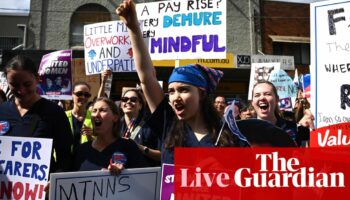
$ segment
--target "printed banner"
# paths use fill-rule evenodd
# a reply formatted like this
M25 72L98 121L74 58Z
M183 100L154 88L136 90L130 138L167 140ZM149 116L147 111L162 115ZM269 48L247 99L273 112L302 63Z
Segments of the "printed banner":
M350 146L350 123L348 122L344 122L346 123L341 123L327 126L319 128L315 130L310 133L310 146L313 147L325 147L346 146ZM350 117L349 115L349 119L350 121Z
M50 53L43 56L40 64L39 71L38 71L41 81L39 85L38 91L41 96L48 99L63 100L71 100L72 98L71 93L72 95L72 71L71 67L72 57L72 50L62 50Z
M280 68L284 70L293 70L295 69L294 62L294 56L288 56L270 55L264 55L254 54L256 55L251 55L251 63L280 63Z
M173 0L171 1L164 1L139 4L136 5L138 19L142 21L143 33L143 37L148 39L148 45L152 60L197 59L195 58L213 59L226 58L226 1L218 0L185 1L181 0Z
M160 191L161 200L174 200L174 165L170 164L163 164L162 169L162 179Z
M270 75L273 70L280 69L280 63L253 63L251 67L250 79L249 84L248 99L251 100L252 98L252 92L254 85L260 81L266 80L265 81L269 80Z
M350 194L350 155L349 148L265 148L175 148L175 200L200 199L250 200L270 199L277 200L282 199L287 200L310 199L308 200L338 199L336 200L348 199Z
M84 43L85 65L85 71L86 75L99 74L105 69L110 68L114 72L135 72L136 70L134 63L132 50L130 38L128 34L127 28L122 21L108 21L110 22L105 22L86 25L84 27Z
M17 137L1 136L0 139L0 199L30 199L34 200L45 199L45 191L44 189L48 182L52 143L52 139L31 138L25 137Z
M126 169L118 176L112 176L109 171L87 171L64 173L52 173L50 179L50 200L59 200L78 199L91 200L95 199L99 200L120 199L159 199L160 180L161 176L160 167L153 167L151 168Z
M282 98L282 100L280 97L279 102L279 106L280 110L289 110L291 111L293 107L292 101L290 97L286 98Z
M310 4L311 14L311 64L310 68L311 80L311 106L315 119L315 124L316 128L349 121L350 99L349 95L350 87L349 79L350 73L350 65L349 46L350 40L349 35L350 1L346 0L329 0Z

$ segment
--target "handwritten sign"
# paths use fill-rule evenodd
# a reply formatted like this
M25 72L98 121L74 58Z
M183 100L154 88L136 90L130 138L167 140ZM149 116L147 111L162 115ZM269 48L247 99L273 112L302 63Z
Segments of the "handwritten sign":
M110 22L105 22L86 25L84 27L84 43L85 65L85 71L87 75L97 74L101 73L105 69L110 68L114 72L134 72L136 71L134 63L132 50L130 38L128 34L127 28L122 21L108 21Z
M138 19L142 21L143 32L142 33L144 38L148 38L148 45L152 60L181 59L185 59L206 58L204 59L226 58L226 1L218 0L185 1L181 0L173 0L139 4L136 5Z
M72 50L62 50L54 52L44 55L42 58L38 72L41 79L39 86L39 94L43 97L50 99L64 100L68 100L72 99L72 72L71 68L72 56Z
M51 139L32 138L24 137L18 137L0 136L0 143L0 199L45 199L45 194L44 187L47 185L50 164L52 141Z
M97 199L95 200L112 199L142 199L155 200L159 199L160 175L160 167L154 167L150 168L128 169L122 171L122 173L118 176L112 176L109 171L90 171L82 172L60 173L55 173L51 174L50 195L51 200L82 199L89 200Z
M251 69L250 78L248 95L248 99L251 100L252 98L252 92L254 85L260 81L267 80L265 81L269 80L270 75L272 71L276 69L280 69L280 63L253 63Z
M163 164L162 169L162 180L161 184L160 195L162 200L173 200L175 199L174 194L174 165L170 164Z
M349 80L350 72L350 40L349 36L350 30L350 2L343 0L332 0L315 3L310 4L311 14L311 64L310 68L311 82L311 104L315 119L315 126L318 128L338 123L349 122L350 120L349 112L350 108L350 100L349 96L350 88Z
M296 97L297 93L297 88L295 84L291 78L284 70L280 69L276 69L271 72L271 73L268 80L272 83L273 83L277 90L278 95L280 99L291 97Z

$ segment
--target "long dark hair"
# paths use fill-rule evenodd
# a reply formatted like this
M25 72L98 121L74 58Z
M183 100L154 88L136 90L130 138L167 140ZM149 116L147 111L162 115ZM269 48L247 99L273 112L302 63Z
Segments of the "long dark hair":
M119 131L120 133L120 114L118 106L111 100L109 98L103 97L99 97L93 102L92 106L94 106L95 103L101 101L107 104L108 106L111 110L113 114L118 116L118 120L113 124L113 136L116 136L114 137L119 138L120 136Z
M40 76L39 75L38 72L38 68L30 58L22 55L16 55L9 61L8 61L3 70L3 71L6 77L9 70L23 70L28 72L32 74L36 77Z
M217 111L214 106L212 97L202 90L198 88L199 89L202 97L200 103L201 104L200 108L203 112L203 116L206 127L213 142L213 145L216 141L218 136L223 122L221 116ZM179 147L184 146L183 142L184 142L186 132L185 127L186 122L178 120L175 116L174 123L169 136L165 142L165 148L169 149L173 149L175 147ZM218 146L238 146L237 137L236 139L225 125L225 127L219 140Z

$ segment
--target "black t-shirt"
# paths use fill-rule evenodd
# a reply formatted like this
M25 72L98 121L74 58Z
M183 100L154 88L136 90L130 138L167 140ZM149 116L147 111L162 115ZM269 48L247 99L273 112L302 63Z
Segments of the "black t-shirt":
M47 99L41 98L21 117L14 102L10 101L0 104L0 121L4 121L10 124L9 131L3 135L9 136L30 137L45 138L49 138L53 139L53 146L54 150L52 154L51 161L50 172L67 171L71 171L73 160L71 152L71 148L73 141L70 125L66 115L61 107ZM52 156L55 152L55 157Z
M130 139L119 138L112 143L103 150L101 152L97 150L92 147L92 141L87 142L80 145L77 152L75 162L75 167L74 165L75 170L80 171L84 171L99 170L103 168L107 168L114 153L123 153L127 160L123 167L128 168L134 168L145 167L145 161L142 155L135 142Z

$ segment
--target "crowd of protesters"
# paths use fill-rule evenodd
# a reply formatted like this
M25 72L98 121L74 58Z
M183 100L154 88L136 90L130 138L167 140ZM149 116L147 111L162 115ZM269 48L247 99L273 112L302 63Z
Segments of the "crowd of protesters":
M128 28L131 41L136 68L141 88L129 89L121 93L120 108L114 102L103 95L105 80L112 72L103 72L102 77L102 84L99 93L89 109L88 103L92 94L90 84L83 82L75 82L72 88L73 108L66 111L53 102L41 97L37 92L37 85L39 81L38 68L28 57L16 56L5 65L4 72L11 92L14 98L7 101L4 91L0 91L0 121L5 122L9 125L7 130L1 130L2 135L28 137L53 138L53 147L50 172L81 170L109 169L113 174L119 174L123 168L130 168L158 166L162 163L174 163L174 147L243 147L248 148L256 146L307 146L309 138L309 128L313 129L313 116L307 108L307 99L300 97L296 100L298 104L295 110L296 117L291 120L283 117L278 106L278 95L275 86L267 81L258 82L253 88L252 101L244 103L241 99L234 100L234 117L240 130L247 140L243 140L233 132L223 118L225 110L230 106L223 95L218 95L213 102L216 88L223 74L221 71L195 64L175 68L169 78L166 95L157 80L156 73L146 46L143 40L136 13L135 7L132 1L126 0L115 10Z

